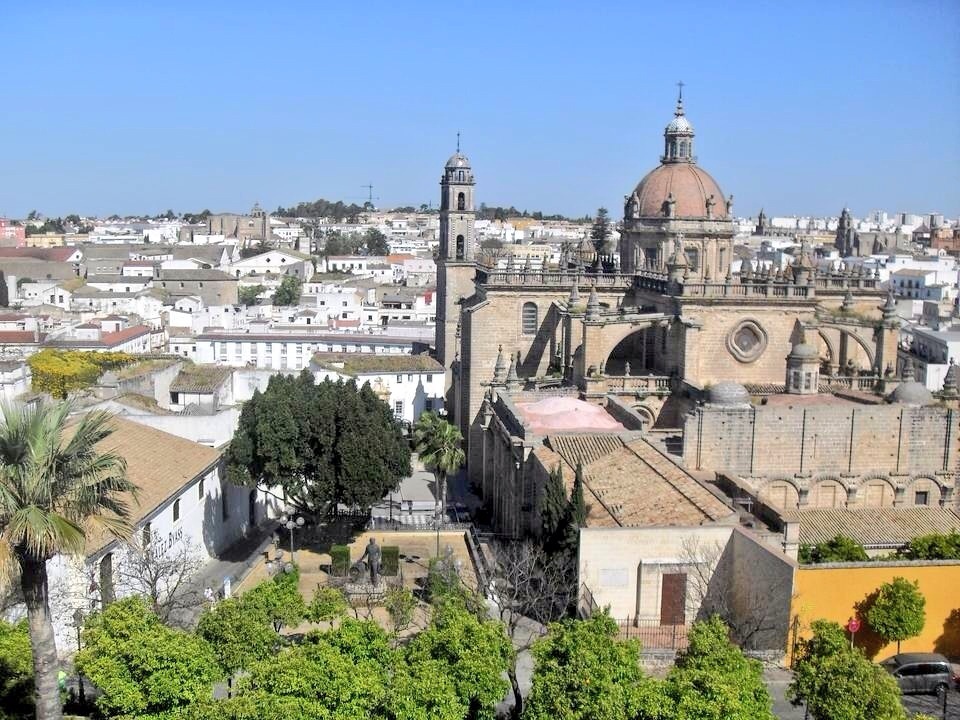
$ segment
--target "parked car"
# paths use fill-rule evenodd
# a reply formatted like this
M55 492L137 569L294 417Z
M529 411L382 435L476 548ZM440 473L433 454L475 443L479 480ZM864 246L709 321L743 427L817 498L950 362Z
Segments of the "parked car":
M880 665L894 676L903 694L921 693L926 694L936 694L960 683L960 666L952 665L944 655L933 653L900 653L881 662Z

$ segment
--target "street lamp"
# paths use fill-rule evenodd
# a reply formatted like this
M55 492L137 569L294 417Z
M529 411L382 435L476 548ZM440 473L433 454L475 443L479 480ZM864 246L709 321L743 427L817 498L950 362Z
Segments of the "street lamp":
M291 561L295 564L294 531L296 528L303 528L305 521L302 516L294 517L284 514L280 519L281 524L289 530L290 534L290 543Z
M81 608L77 608L73 614L73 618L77 634L77 639L78 653L81 648L81 630L84 619L84 614ZM85 689L82 675L78 672L78 699L81 707L85 707Z

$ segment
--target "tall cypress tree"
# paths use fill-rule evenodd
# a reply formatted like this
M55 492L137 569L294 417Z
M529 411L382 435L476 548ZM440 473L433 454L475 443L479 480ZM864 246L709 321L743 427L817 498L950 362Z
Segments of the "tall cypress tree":
M551 553L559 549L560 540L559 536L567 510L568 502L563 482L562 471L559 463L550 473L540 498L541 540L544 548Z
M576 470L574 485L564 518L562 531L563 535L562 544L564 550L568 552L575 558L578 554L579 542L579 529L586 525L587 513L584 494L584 475L582 463L578 463Z

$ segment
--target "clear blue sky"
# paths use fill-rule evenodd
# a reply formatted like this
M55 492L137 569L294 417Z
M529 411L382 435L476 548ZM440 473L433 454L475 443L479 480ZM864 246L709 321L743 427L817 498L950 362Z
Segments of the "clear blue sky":
M656 162L681 78L700 162L735 199L736 214L835 214L847 203L859 215L875 208L960 214L960 0L757 2L522 2L501 0L429 2L140 2L0 0L0 83L6 97L0 117L0 213L18 217L35 208L46 214L247 210L256 199L269 208L319 198L361 200L370 181L381 206L437 202L439 174L460 130L478 181L477 201L579 215L605 204L619 214L623 197Z

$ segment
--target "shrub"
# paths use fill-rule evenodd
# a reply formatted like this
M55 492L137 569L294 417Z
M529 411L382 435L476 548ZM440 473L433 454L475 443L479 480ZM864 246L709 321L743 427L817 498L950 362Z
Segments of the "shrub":
M837 562L862 562L870 559L863 547L851 538L842 535L838 535L826 542L814 545L802 544L799 550L798 559L801 564Z
M916 537L897 553L901 556L913 560L927 560L960 559L960 534L954 529L948 534L930 534Z
M32 355L28 360L32 375L32 388L38 392L46 392L59 399L65 399L70 392L88 387L96 383L103 372L132 362L136 359L127 353L111 352L66 351L47 349Z
M382 547L382 562L381 573L385 576L395 576L399 574L399 546L385 546Z
M347 575L349 571L351 563L350 552L349 546L345 545L333 545L330 550L331 562L331 571L332 575L341 577Z

